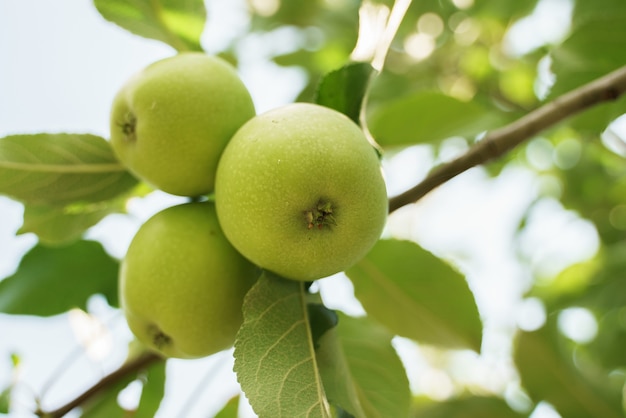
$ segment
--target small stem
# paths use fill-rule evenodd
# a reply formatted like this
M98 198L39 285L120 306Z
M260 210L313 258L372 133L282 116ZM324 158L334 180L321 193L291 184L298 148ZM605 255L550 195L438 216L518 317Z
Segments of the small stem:
M546 128L550 127L570 116L601 103L616 100L626 92L626 65L610 73L561 96L505 126L490 132L480 141L476 143L462 156L433 170L425 179L412 188L390 199L389 206L390 213L406 205L416 202L432 190L456 176L471 168L501 156Z
M395 0L388 19L387 24L378 44L371 64L376 71L381 72L384 66L385 61L392 43L396 35L400 25L412 1L413 0Z
M379 154L382 154L382 148L375 140L367 124L366 111L368 104L370 91L374 81L382 71L392 43L403 20L411 4L412 0L395 0L384 29L374 51L371 63L373 70L369 77L361 105L359 116L359 121L365 135L368 140L374 148L378 150Z
M75 398L64 405L54 410L48 412L39 410L34 413L41 418L57 418L65 415L103 390L119 381L122 378L132 373L137 372L145 368L154 362L163 360L163 358L153 353L147 353L132 360L124 364L119 368L101 379L91 387Z

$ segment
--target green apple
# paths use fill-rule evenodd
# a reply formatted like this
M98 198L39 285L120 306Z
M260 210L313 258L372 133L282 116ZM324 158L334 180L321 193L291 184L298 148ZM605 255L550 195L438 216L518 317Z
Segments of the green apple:
M239 252L256 264L287 278L304 281L319 279L347 269L363 257L379 238L385 224L388 207L386 188L377 154L358 126L341 113L318 105L297 103L275 109L251 119L233 137L224 151L217 170L215 196L218 217L225 235Z
M120 299L129 327L140 342L167 357L194 358L206 356L230 347L242 322L242 305L244 296L258 277L258 268L249 262L234 249L224 236L218 223L214 204L209 202L195 202L170 207L156 214L142 225L131 242L120 270Z
M171 194L185 196L199 196L213 191L216 168L221 154L228 141L240 126L256 114L250 94L233 67L221 58L201 53L189 52L179 54L153 63L129 79L114 98L110 119L111 143L116 156L133 174L155 187Z

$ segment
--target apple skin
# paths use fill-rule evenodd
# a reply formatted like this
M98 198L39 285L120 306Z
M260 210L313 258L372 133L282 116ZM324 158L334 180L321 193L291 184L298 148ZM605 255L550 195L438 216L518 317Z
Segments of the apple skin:
M286 278L301 281L311 281L343 271L361 259L372 247L379 238L384 227L388 210L388 202L385 184L377 154L359 127L343 114L328 108L311 104L295 103L272 110L249 120L232 138L222 155L216 177L215 201L219 221L226 236L237 250L254 263Z
M238 253L225 238L218 223L214 204L210 202L193 202L170 207L156 214L143 224L131 242L120 270L120 295L121 305L130 328L140 342L166 357L185 358L197 358L207 356L228 348L233 345L236 334L242 322L242 305L244 296L259 276L259 269Z
M227 143L238 128L255 114L254 104L247 89L232 66L221 58L197 52L186 52L155 62L130 78L114 97L110 119L111 145L119 160L137 177L157 188L171 194L192 197L213 192L215 172L220 155Z

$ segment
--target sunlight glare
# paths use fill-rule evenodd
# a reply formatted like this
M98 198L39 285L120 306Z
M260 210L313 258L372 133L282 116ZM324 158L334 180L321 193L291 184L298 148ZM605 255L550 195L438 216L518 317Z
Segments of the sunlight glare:
M454 392L454 385L451 379L444 371L432 368L431 368L424 371L419 380L418 386L423 389L423 392L432 399L439 401L445 400L452 396Z
M359 11L359 26L357 42L355 47L351 54L351 59L355 61L371 61L375 55L378 45L379 39L381 38L384 31L390 14L390 10L386 5L364 2Z
M525 331L531 332L536 330L543 326L547 317L545 306L541 300L537 298L531 297L521 301L516 312L516 319L519 328Z
M417 28L419 32L424 33L433 37L436 38L442 34L444 29L444 25L443 21L440 16L434 13L431 12L423 14L418 20L417 23Z
M280 8L281 3L280 0L249 0L250 7L252 8L255 13L263 17L269 17L275 14Z
M111 333L99 319L91 315L80 309L73 309L69 311L68 318L72 330L79 343L83 346L89 358L96 361L104 359L111 351L113 347L113 342Z
M404 48L408 55L414 59L418 61L425 59L431 55L435 48L435 42L434 38L430 35L425 33L415 33L410 35L405 39L404 44Z
M598 324L596 319L592 312L584 308L576 307L566 309L559 314L558 321L559 328L563 334L572 340L578 343L583 344L590 342L596 337L598 330Z
M459 9L464 10L469 8L473 6L474 4L474 0L452 0L452 3Z
M455 27L454 32L455 39L458 44L464 46L468 46L474 44L480 35L481 27L471 18L465 18Z
M519 20L513 24L505 36L503 43L504 50L508 53L514 56L522 56L544 45L555 43L564 38L570 29L573 4L572 0L540 0L535 9L530 15Z

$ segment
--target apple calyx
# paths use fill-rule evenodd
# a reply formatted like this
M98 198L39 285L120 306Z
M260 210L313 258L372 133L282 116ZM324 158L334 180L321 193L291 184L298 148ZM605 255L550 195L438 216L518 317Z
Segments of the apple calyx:
M156 325L152 325L150 328L150 332L152 335L152 340L155 346L159 349L161 349L173 343L171 337L166 334Z
M118 124L121 128L124 134L127 141L136 141L136 134L135 136L137 120L135 115L128 111L125 115L123 123Z
M312 229L315 227L320 230L325 226L329 227L337 225L336 220L333 214L333 207L331 202L320 199L317 204L313 209L308 210L304 212L305 218L307 225L307 229Z

